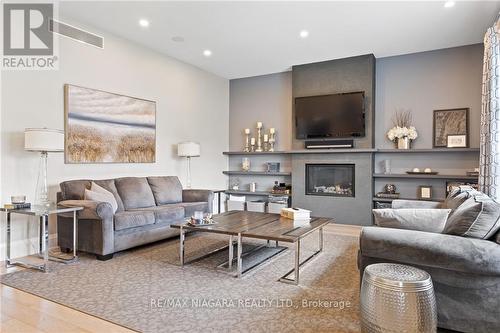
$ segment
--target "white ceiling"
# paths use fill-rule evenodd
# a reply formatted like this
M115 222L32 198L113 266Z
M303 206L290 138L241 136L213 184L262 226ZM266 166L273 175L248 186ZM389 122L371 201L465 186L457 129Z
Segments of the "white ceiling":
M147 1L137 2L102 1L98 2L62 2L59 6L61 18L70 18L115 34L229 79L267 74L289 70L294 65L371 53L378 57L383 57L457 46L482 42L486 28L492 24L500 9L500 1L457 2L453 8L443 8L444 1L422 2L239 2L181 2ZM150 26L144 29L137 24L140 18L150 20ZM306 28L310 33L308 38L300 39L299 32ZM205 49L210 49L213 53L211 57L202 56ZM184 42L172 42L174 36L184 37Z

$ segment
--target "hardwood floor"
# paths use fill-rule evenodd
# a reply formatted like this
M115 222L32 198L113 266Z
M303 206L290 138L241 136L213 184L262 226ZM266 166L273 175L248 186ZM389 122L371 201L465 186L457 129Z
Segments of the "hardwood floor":
M1 291L1 297L0 332L5 333L55 332L60 333L87 332L109 332L113 333L130 332L135 332L125 328L70 308L24 292L4 285L0 285ZM358 226L331 224L325 227L325 232L331 232L341 235L354 236L358 236L362 228ZM6 270L3 261L1 264L0 274L9 273L23 268L11 268Z

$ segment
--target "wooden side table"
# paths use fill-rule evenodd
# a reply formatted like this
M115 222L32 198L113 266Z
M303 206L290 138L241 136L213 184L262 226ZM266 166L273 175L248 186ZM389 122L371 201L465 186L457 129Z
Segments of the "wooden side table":
M0 208L0 211L6 212L6 218L7 226L6 231L7 235L6 240L6 267L19 266L27 268L36 269L44 272L48 272L48 260L52 260L67 263L76 261L78 259L77 254L77 241L78 237L77 233L78 229L77 222L77 211L83 210L83 207L65 207L54 205L46 207L44 206L35 206L25 209L10 209ZM16 214L32 216L38 218L39 224L39 254L43 259L43 264L33 264L16 261L11 259L11 214ZM64 260L53 257L49 257L49 224L48 226L49 215L58 214L60 213L73 213L73 257L69 260Z

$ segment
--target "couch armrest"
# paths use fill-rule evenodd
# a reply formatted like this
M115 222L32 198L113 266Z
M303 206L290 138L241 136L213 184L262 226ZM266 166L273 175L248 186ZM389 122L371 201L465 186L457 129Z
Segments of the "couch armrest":
M409 200L397 199L392 201L392 208L394 209L407 208L441 208L442 204L441 202L431 201Z
M500 276L500 245L492 241L472 238L410 230L372 227L363 227L360 239L360 252L362 256L382 259L421 266L432 267L462 272L496 276Z
M69 207L81 207L85 208L77 213L78 218L85 219L111 219L112 221L114 215L112 206L107 202L103 202L88 200L67 200L59 202L58 201L58 205Z
M193 189L184 189L182 194L183 202L207 202L212 203L213 201L213 193L211 190Z

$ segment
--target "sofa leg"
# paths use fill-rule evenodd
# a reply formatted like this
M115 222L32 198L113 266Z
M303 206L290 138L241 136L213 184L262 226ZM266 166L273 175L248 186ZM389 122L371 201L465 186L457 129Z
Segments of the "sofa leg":
M113 258L113 253L105 255L96 255L96 259L100 261L105 261L109 260Z

